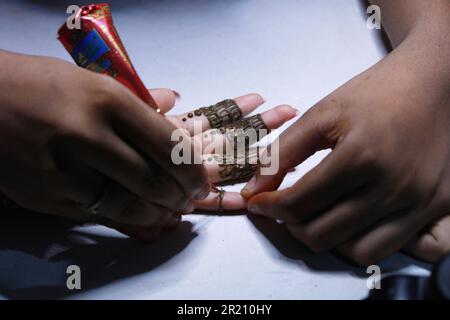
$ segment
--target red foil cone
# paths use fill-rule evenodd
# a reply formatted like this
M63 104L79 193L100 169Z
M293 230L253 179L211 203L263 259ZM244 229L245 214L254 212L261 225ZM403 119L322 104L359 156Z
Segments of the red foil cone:
M76 14L76 18L81 20L81 29L69 29L66 22L58 31L58 38L77 64L81 67L91 70L98 73L106 74L116 79L132 91L146 103L156 110L158 109L157 105L136 72L115 28L113 23L109 5L105 3L82 6Z

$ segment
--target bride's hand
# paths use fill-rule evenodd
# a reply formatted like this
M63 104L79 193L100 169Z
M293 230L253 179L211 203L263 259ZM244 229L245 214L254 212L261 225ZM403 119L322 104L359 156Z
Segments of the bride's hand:
M225 185L237 182L245 182L253 175L254 171L248 164L243 166L235 164L221 164L221 158L225 150L213 150L212 146L225 145L230 138L223 132L228 128L233 127L232 123L217 126L212 128L210 123L207 117L197 109L186 113L167 117L176 127L184 129L198 142L201 142L201 147L204 161L211 184L224 186ZM248 94L233 99L236 105L239 109L242 117L238 120L247 124L257 118L261 119L268 130L276 129L297 115L297 110L287 105L280 105L262 113L251 116L249 115L265 103L264 99L258 94ZM237 192L226 192L221 200L219 193L211 192L209 196L204 200L194 201L191 207L187 209L184 213L190 212L195 210L210 211L215 211L222 210L226 211L237 210L246 208L246 200ZM162 96L173 104L175 101L176 93L171 93L162 89L152 90L152 94L159 102ZM161 104L161 112L166 113L169 109L167 103ZM249 150L250 156L257 156L254 153L263 151L253 148ZM195 132L195 127L200 128L200 132ZM251 141L251 145L258 141ZM237 157L245 155L236 154ZM258 136L258 140L263 137Z

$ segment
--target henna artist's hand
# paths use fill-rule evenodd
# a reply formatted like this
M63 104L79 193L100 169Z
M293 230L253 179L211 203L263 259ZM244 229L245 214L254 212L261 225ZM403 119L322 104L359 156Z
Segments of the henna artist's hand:
M189 130L189 121L183 124L182 117L170 116L167 120L143 103L121 84L107 77L90 72L56 59L20 55L0 51L1 59L0 84L2 88L0 95L0 130L3 137L0 144L2 182L0 186L0 191L21 207L36 211L64 216L83 221L96 221L143 240L154 238L154 229L176 225L180 220L180 214L192 210L194 198L200 200L208 195L210 184L208 172L216 183L219 166L209 166L207 171L203 165L175 165L171 160L172 145L171 134L177 125ZM294 111L288 107L279 107L264 114L269 126L274 128L290 118ZM151 92L162 112L170 111L175 101L175 95L172 90L158 89ZM245 116L263 102L257 94L236 99ZM108 191L102 201L100 216L93 217L84 207L95 202L106 187ZM246 206L238 193L225 197L224 206ZM218 201L208 198L204 206Z
M450 50L444 51L450 46L431 42L425 46L419 32L407 39L385 59L347 83L313 107L280 136L280 150L279 157L281 170L274 176L256 175L241 193L249 199L248 210L253 213L284 221L289 231L299 240L315 251L336 249L359 264L369 265L402 248L427 227L450 213L450 63ZM287 170L302 162L317 151L331 147L332 152L318 165L305 175L292 186L283 190L274 191L280 184ZM434 259L448 249L424 253L424 247L431 245L427 238L423 239L408 247L426 259ZM443 222L432 229L431 234L441 231L447 224Z
M171 160L171 134L176 127L142 102L133 93L111 78L93 73L57 59L21 55L0 51L0 142L0 191L20 206L31 210L64 216L85 221L92 217L85 207L96 202L100 194L105 194L100 214L113 223L138 226L164 225L179 220L178 213L189 206L194 198L201 199L207 196L209 189L207 173L203 165L175 165ZM115 195L123 192L132 194L136 197L132 203L118 205ZM159 102L164 108L172 101L160 94ZM110 192L104 193L107 185Z

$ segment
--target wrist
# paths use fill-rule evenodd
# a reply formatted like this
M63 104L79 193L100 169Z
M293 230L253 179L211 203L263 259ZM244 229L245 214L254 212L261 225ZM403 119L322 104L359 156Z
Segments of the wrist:
M422 18L418 20L414 27L408 35L394 51L393 54L397 54L401 56L401 60L406 62L409 68L415 71L416 77L423 78L424 82L431 85L435 84L442 88L446 93L450 92L450 14L446 14L449 16L446 20L442 15L433 20Z

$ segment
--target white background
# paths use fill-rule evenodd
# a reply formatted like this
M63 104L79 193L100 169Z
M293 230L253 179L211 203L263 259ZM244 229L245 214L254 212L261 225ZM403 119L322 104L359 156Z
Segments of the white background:
M359 299L367 295L365 270L357 268L329 254L313 255L288 235L281 225L259 218L249 218L244 214L229 216L190 216L182 228L151 245L145 245L102 227L72 227L66 222L32 214L17 214L5 215L0 225L0 295L7 298L45 297L49 298L192 299L236 298L241 299ZM114 21L136 68L148 87L169 87L181 92L183 99L173 112L179 112L250 92L259 92L267 99L265 109L281 103L291 104L303 112L336 88L382 58L386 53L377 31L367 30L365 22L367 17L363 3L356 0L279 0L202 0L130 1L111 1ZM74 1L0 0L0 48L30 54L47 55L71 60L56 38L56 31L66 17L65 8ZM383 272L398 270L402 272L427 273L428 266L401 255L396 255L381 263ZM82 268L82 291L70 292L65 289L65 267L74 263ZM289 185L325 156L322 151L297 168L297 172L289 175L283 186ZM231 189L238 190L243 186L237 185Z

